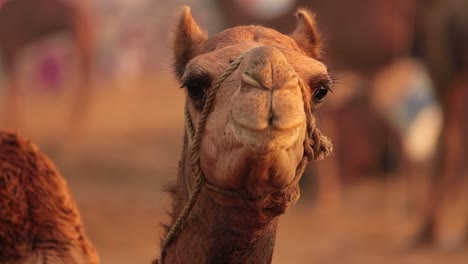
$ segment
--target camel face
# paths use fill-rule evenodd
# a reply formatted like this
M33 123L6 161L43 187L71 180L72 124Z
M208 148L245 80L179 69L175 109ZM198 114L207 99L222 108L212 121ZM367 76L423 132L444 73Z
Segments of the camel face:
M323 99L331 84L326 67L317 59L319 52L318 36L313 25L313 17L305 11L298 12L298 26L295 32L289 36L270 29L258 26L246 26L233 28L217 34L209 38L198 28L187 7L180 20L174 41L175 70L182 84L186 88L188 105L192 122L197 125L203 107L205 93L236 58L248 52L237 69L233 71L221 85L217 94L214 108L207 120L201 145L201 167L208 180L221 188L243 190L256 194L285 187L294 179L297 167L304 154L303 146L306 133L306 114L304 108L304 99L315 109ZM299 79L305 83L305 95L302 94Z
M291 147L296 141L302 141L305 133L305 124L306 118L302 101L302 96L297 75L282 53L278 49L271 46L260 46L252 49L238 69L235 90L229 103L228 129L230 129L236 140L244 146L249 147L254 151L262 152L277 151Z

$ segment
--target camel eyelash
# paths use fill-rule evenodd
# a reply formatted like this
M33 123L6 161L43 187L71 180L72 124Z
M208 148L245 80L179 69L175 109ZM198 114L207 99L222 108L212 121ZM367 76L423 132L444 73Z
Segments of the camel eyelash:
M332 80L328 74L318 74L313 76L312 76L309 80L308 84L311 90L312 94L313 101L318 104L320 104L325 98L329 92L333 93L333 91L331 88L332 84Z
M211 84L211 79L210 75L206 74L203 74L199 75L195 75L187 76L189 77L183 79L182 88L186 88L188 95L193 99L202 100L203 102L205 94L205 93L208 88Z
M209 86L211 83L212 79L210 74L203 70L197 69L195 70L190 70L186 71L186 72L182 78L181 82L182 82L181 86L178 88L185 88L192 83L198 83L201 85L205 85Z
M333 93L333 89L332 88L333 82L331 77L327 75L323 74L319 74L319 75L312 76L309 80L308 84L311 89L315 91L317 89L321 87L325 88L332 93Z

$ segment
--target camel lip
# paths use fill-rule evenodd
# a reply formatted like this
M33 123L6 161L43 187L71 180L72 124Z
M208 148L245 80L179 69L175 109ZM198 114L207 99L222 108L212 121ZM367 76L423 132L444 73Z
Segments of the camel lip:
M253 146L259 151L268 151L274 149L286 149L292 146L300 138L300 134L302 123L299 123L286 129L279 129L269 126L266 128L258 129L254 129L250 127L244 125L238 122L233 118L231 116L231 128L237 141L247 146Z
M233 123L234 126L240 129L246 130L251 132L254 133L275 133L279 134L292 132L302 125L302 121L295 124L291 125L287 127L279 127L273 123L270 123L267 127L263 128L253 128L244 124L240 123L242 122L237 121L233 114L231 112L231 119Z

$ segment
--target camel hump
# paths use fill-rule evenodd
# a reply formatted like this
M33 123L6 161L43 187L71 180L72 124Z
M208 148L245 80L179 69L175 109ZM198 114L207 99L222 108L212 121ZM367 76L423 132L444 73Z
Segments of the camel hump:
M34 144L15 133L0 130L0 263L21 263L35 256L41 256L48 259L62 258L63 262L57 261L52 263L75 263L70 260L89 259L89 261L76 261L76 263L97 263L97 258L92 247L85 234L76 205L71 196L65 181L53 164Z
M3 131L0 131L0 223L0 262L4 262L9 259L19 259L30 251L27 242L31 229L27 219L28 209L27 200L27 196L24 189L21 185L21 181L18 175L21 174L21 169L18 163L22 161L17 159L16 155L10 156L21 148L22 143L16 134Z

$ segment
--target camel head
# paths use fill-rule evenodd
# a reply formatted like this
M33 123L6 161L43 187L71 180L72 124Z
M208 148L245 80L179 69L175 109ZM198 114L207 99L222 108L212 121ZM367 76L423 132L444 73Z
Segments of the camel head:
M242 26L229 29L210 37L197 25L190 12L190 8L185 7L179 19L173 38L174 71L186 93L186 102L193 125L198 124L205 101L206 92L210 89L219 77L239 56L246 53L241 63L222 83L215 98L215 104L206 122L200 146L200 164L207 181L219 188L260 195L285 188L295 180L298 166L304 155L304 143L307 125L304 104L309 104L314 111L321 104L330 88L331 82L327 69L320 59L320 38L315 26L314 16L306 10L300 10L297 14L297 27L291 34L285 35L272 29L256 26ZM301 93L300 78L305 85L305 94Z

